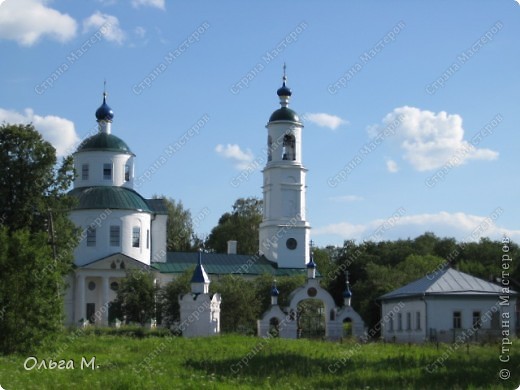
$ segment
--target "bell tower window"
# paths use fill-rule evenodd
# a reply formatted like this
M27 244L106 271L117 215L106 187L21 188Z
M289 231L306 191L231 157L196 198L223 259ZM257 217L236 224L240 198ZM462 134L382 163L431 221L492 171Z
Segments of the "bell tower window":
M124 168L124 180L125 182L130 181L130 167L127 163Z
M283 152L282 159L292 161L296 160L295 151L295 138L293 134L286 134L283 139Z
M268 161L271 161L272 159L272 138L269 134L268 139Z

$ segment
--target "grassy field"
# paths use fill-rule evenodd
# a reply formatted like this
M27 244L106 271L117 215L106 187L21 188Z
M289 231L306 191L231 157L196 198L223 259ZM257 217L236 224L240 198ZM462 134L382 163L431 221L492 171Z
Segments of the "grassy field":
M186 339L175 337L140 337L87 334L77 335L67 334L56 341L56 346L43 348L33 356L0 356L0 385L6 390L33 389L239 389L333 389L516 389L520 383L520 348L513 348L508 364L499 362L500 345L468 346L439 345L417 346L370 343L361 345L354 342L335 343L309 340L262 339L253 337L229 335L210 338ZM68 369L49 368L57 363L48 362L52 357L54 362L64 359L63 365L75 366ZM507 380L498 379L500 369L509 369L512 376ZM37 368L43 360L48 368Z

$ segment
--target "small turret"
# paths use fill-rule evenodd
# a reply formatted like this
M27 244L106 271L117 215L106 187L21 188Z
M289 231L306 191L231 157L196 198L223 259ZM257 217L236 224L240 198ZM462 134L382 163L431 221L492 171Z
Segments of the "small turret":
M313 259L313 253L311 253L310 260L307 264L306 266L307 268L307 275L308 279L315 279L316 275L316 270L317 266Z
M344 305L350 307L351 305L352 293L350 289L350 285L348 275L348 270L346 273L346 285L345 289L343 293L344 303Z
M193 273L191 281L191 290L193 294L209 294L209 288L210 280L202 264L202 251L199 251L198 263Z
M271 306L278 305L278 301L279 291L277 288L276 284L276 280L274 280L273 283L271 290Z

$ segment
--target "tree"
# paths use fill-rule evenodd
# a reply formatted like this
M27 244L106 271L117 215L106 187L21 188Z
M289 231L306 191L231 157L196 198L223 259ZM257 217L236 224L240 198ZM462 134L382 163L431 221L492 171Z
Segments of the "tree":
M263 206L263 202L257 198L250 197L248 198L240 198L232 205L232 212L227 212L221 216L216 227L213 228L205 244L207 248L220 253L225 253L227 250L227 241L232 240L238 241L237 253L250 255L258 253L259 247L259 226L262 220Z
M255 293L255 286L254 281L245 280L244 278L231 275L226 275L218 280L210 283L210 291L220 293L222 298L221 311L221 328L223 332L231 332L254 333L256 328L256 321L260 315L260 303Z
M175 279L169 283L161 290L160 295L161 310L163 319L163 324L169 327L180 320L180 313L179 296L187 293L191 291L190 281L193 275L194 267L188 269Z
M126 277L122 279L118 290L115 305L120 307L121 313L126 319L126 323L133 322L137 322L143 325L156 315L158 292L157 288L154 283L154 279L153 274L143 272L139 270L128 270Z
M161 198L165 201L168 213L167 230L167 250L173 252L192 251L197 249L198 239L195 235L193 228L192 216L190 210L184 208L182 201L175 201L174 199L161 196L154 195L155 199Z
M5 124L0 126L0 223L0 247L0 308L3 319L0 323L1 338L0 347L3 353L26 352L52 338L53 333L61 328L63 321L63 306L64 276L72 269L73 251L77 244L78 232L67 216L74 201L65 194L74 176L71 157L66 157L58 167L55 150L31 125L13 125Z

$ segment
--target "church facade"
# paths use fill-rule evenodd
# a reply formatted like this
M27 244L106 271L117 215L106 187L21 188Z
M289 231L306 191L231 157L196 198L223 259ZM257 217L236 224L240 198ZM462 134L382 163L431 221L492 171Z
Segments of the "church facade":
M114 113L107 103L105 92L102 103L95 113L99 132L83 141L73 155L76 176L73 189L68 193L79 201L70 214L70 218L81 231L80 241L74 253L74 270L67 280L68 288L65 294L66 325L94 324L106 326L115 321L110 309L110 302L115 300L120 281L130 268L153 274L156 282L161 286L187 270L201 262L197 253L166 252L167 209L162 199L146 199L134 190L135 160L136 156L127 144L112 132ZM249 279L267 273L273 276L303 274L310 257L310 226L305 216L306 170L302 163L302 124L296 112L288 107L292 92L286 85L285 73L282 87L277 90L281 107L273 112L267 124L268 161L263 171L263 186L264 212L259 235L260 246L258 254L250 256L236 254L236 245L230 245L227 254L204 253L204 271L210 278L232 273Z

